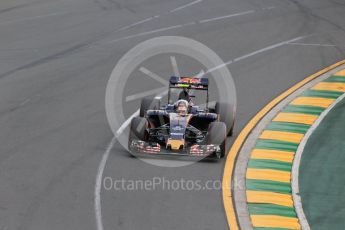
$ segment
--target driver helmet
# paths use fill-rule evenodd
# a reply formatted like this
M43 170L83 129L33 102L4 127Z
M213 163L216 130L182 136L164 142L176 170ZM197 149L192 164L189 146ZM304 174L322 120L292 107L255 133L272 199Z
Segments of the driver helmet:
M188 107L189 105L188 101L184 100L178 100L176 103L176 112L182 115L186 115L188 111Z

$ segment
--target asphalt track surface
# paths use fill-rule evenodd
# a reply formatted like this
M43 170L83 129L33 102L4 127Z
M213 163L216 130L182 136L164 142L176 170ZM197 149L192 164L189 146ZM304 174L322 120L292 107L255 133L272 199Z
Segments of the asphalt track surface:
M0 229L97 229L94 206L95 180L100 162L113 135L108 125L105 114L104 97L107 81L113 68L122 55L138 43L157 36L169 35L189 37L203 43L212 49L225 61L238 60L229 65L237 88L238 105L235 135L255 113L275 96L312 73L344 58L345 44L345 3L339 0L311 0L307 1L271 0L202 0L193 4L189 1L144 0L140 1L123 0L1 0L0 7L0 196ZM102 215L103 229L228 229L220 190L202 191L106 191L102 189L100 196ZM224 160L217 163L203 162L180 168L164 168L150 165L130 157L122 147L115 143L107 159L103 175L118 179L148 179L158 176L170 179L221 180ZM161 15L137 25L131 25L157 15ZM292 43L285 42L302 36L307 36ZM233 14L240 14L235 17L221 17ZM137 102L127 109L132 111Z

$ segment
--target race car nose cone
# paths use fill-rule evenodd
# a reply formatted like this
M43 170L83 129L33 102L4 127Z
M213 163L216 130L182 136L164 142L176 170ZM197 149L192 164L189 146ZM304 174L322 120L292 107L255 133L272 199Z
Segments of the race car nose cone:
M167 142L167 148L169 148L169 147L173 150L178 150L183 149L185 142L182 138L182 140L177 140L169 138Z

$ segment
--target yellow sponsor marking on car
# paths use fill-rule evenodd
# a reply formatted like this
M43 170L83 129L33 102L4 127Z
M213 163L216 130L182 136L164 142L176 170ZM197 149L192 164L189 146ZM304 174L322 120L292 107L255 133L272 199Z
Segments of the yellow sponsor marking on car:
M266 139L284 141L298 143L301 141L304 135L299 133L295 133L279 131L268 130L264 130L260 136L259 139Z
M280 151L276 150L257 149L254 149L251 154L251 158L254 159L259 159L276 160L286 162L293 162L294 154L293 152Z
M262 109L250 120L237 137L232 146L227 156L224 168L222 184L222 191L223 203L228 223L229 229L234 230L238 230L239 228L236 216L232 198L232 178L234 167L235 162L238 153L247 137L252 130L263 117L275 106L285 98L300 88L304 85L318 77L323 74L345 63L345 60L342 60L315 73L309 76L284 92L282 94L275 98ZM289 179L290 181L290 174Z

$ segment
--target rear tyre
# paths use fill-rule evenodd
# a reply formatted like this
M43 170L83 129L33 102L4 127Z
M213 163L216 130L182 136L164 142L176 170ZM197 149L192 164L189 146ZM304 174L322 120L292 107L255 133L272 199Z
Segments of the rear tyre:
M140 108L140 112L139 116L142 117L144 117L147 111L148 110L159 109L159 100L156 99L151 97L147 97L142 99Z
M219 145L220 147L220 155L216 157L220 158L225 156L226 150L226 136L227 138L226 131L227 133L226 124L223 122L211 122L209 125L208 132L205 138L205 142L206 144L210 144Z
M136 140L147 141L148 139L148 131L147 133L148 122L146 118L138 117L134 117L131 121L130 127L129 134L128 148L130 149L130 146L132 142L132 140Z
M221 102L217 102L215 106L215 111L219 116L219 121L223 122L226 124L227 130L227 136L232 136L233 134L235 119L235 107L232 105L228 103Z

